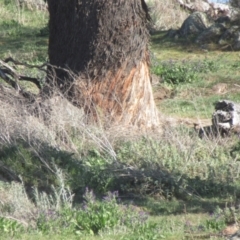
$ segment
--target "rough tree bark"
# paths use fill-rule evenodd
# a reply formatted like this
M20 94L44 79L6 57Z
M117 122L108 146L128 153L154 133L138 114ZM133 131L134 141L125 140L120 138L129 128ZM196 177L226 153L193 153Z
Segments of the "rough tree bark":
M159 121L158 114L153 97L150 79L149 64L149 53L148 49L149 35L147 28L147 24L150 19L147 6L143 0L48 0L50 17L49 26L50 31L49 44L49 56L50 64L55 67L48 67L48 81L51 85L53 82L73 100L74 104L84 108L86 113L90 114L94 119L104 117L111 124L115 123L126 125L130 125L147 128L157 126Z

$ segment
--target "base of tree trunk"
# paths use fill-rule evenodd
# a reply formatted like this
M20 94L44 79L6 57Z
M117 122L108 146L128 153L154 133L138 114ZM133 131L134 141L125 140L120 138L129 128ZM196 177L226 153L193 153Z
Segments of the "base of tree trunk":
M139 128L153 128L159 125L158 111L155 104L152 92L152 85L151 87L149 68L147 62L140 62L137 67L133 68L130 72L126 71L125 67L121 68L115 75L108 73L106 79L89 79L85 80L79 79L75 80L72 90L73 98L75 104L84 108L85 112L91 120L104 122L105 126L116 124L131 126L135 126ZM126 72L130 73L126 76Z

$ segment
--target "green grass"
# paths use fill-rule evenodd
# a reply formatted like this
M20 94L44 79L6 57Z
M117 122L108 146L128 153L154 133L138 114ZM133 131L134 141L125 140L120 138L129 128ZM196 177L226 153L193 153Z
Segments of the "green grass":
M0 27L1 31L0 36L0 57L4 58L12 56L20 61L27 61L30 63L37 63L46 61L47 57L47 48L48 40L47 36L41 36L41 30L47 25L48 19L48 14L43 12L38 12L29 11L21 9L16 5L16 1L11 0L7 1L0 0L0 14L1 12Z
M219 233L224 224L228 224L232 217L221 211L221 221L211 215L219 207L224 210L226 206L237 206L240 193L239 170L239 140L235 137L224 139L199 139L194 130L184 126L170 127L160 135L154 135L141 137L118 139L117 135L90 128L87 132L74 122L64 122L57 116L55 125L46 126L42 132L56 133L54 140L58 145L54 144L46 138L41 142L29 126L29 136L21 129L29 118L23 113L9 117L8 121L16 118L16 125L8 125L9 130L18 127L12 134L9 143L1 140L0 147L1 179L22 180L29 192L29 197L21 189L17 191L12 184L6 185L2 180L0 195L4 201L0 203L0 216L12 216L21 221L38 222L38 218L33 219L29 216L38 216L36 212L43 203L55 208L62 197L67 184L75 195L73 210L77 209L83 200L83 194L87 186L95 191L98 200L109 191L119 190L121 203L115 208L121 210L122 205L130 204L141 211L149 213L148 225L139 225L139 227L118 225L101 229L98 235L76 235L73 231L63 234L48 230L60 225L46 220L47 231L37 226L23 231L13 230L15 222L6 220L0 221L0 229L6 229L5 239L85 239L154 240L152 233L157 230L156 239L195 239L200 236ZM220 99L240 101L239 86L240 69L239 52L223 51L214 45L209 45L209 51L205 52L190 40L181 39L173 40L165 37L166 32L158 32L151 36L151 50L153 54L152 72L163 76L162 65L172 60L178 64L174 70L165 66L164 81L156 87L155 91L161 91L161 88L168 88L172 93L170 98L156 102L161 114L176 118L210 119L214 108L214 103ZM19 9L13 0L0 0L0 59L11 56L19 60L33 64L41 64L47 60L48 37L43 31L48 21L48 14L43 12L35 12ZM36 199L31 191L33 186L50 194L46 201ZM227 92L217 93L213 88L220 83L227 83ZM27 75L35 76L39 74L34 70L20 69ZM40 131L35 127L44 123L37 119L33 130ZM23 210L31 211L24 214L27 220L21 216ZM96 211L91 211L93 218L98 216ZM111 154L113 149L116 154L115 159ZM237 210L236 214L238 221L240 215ZM225 239L219 236L214 239ZM5 113L11 112L9 107ZM32 85L25 84L29 89ZM106 136L113 140L109 142ZM193 68L197 65L202 67Z
M210 118L213 111L213 106L216 101L222 99L226 99L234 101L239 101L239 87L235 86L239 84L239 62L240 56L238 52L228 51L223 51L215 46L209 46L211 50L207 52L203 52L198 45L193 43L189 40L184 39L172 40L165 36L167 32L158 32L153 35L152 38L151 50L154 56L154 65L153 72L162 76L162 82L171 83L171 80L164 79L164 76L168 77L174 75L176 79L181 79L182 83L171 86L172 90L172 98L157 102L160 109L164 114L176 117L185 117L194 118L194 116L202 118ZM164 75L159 72L157 70L159 64L161 67L162 61L167 62L172 61L178 63L184 70L182 73L174 72L168 70L168 75ZM196 68L197 72L191 69L191 66L187 67L186 63L200 65L207 63L213 64L214 69L209 68L207 72L199 72L199 67ZM214 91L214 86L220 83L224 83L227 84L226 92L220 93ZM191 76L195 76L196 80L192 81Z
M21 62L30 64L35 65L40 65L48 60L47 50L48 46L48 36L44 33L44 29L47 25L48 21L48 12L30 11L22 9L17 6L17 1L11 0L0 0L0 13L1 17L0 22L0 59L5 59L10 57ZM43 80L44 79L44 75L35 69L29 69L22 67L17 70L23 75L34 77L37 77ZM21 85L28 90L32 91L33 93L37 93L38 89L32 84L28 82L21 82Z

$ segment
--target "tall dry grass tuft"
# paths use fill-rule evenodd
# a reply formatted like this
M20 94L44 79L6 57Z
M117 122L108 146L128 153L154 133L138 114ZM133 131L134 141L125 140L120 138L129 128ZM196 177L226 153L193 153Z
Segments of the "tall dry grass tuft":
M77 153L83 143L93 144L94 143L101 148L107 150L107 148L111 148L106 136L104 129L99 125L91 125L86 123L84 114L82 109L75 107L56 89L51 97L43 99L35 99L34 103L29 102L7 87L1 87L0 98L0 145L9 144L13 143L16 139L21 139L36 147L41 143L47 143L49 146L63 150L68 150Z
M15 220L20 223L24 226L27 227L31 226L35 226L35 222L37 217L37 208L29 198L25 190L25 188L23 184L14 182L8 184L6 183L0 182L0 216L6 218L10 219Z
M10 144L17 139L21 139L27 142L35 142L35 140L44 141L42 142L47 142L52 145L56 145L55 136L55 132L52 131L47 127L42 118L38 118L32 114L30 114L29 110L31 103L26 101L25 99L20 97L17 93L7 87L2 86L0 94L0 129L0 145L6 144Z
M146 1L150 9L151 16L153 21L153 28L157 30L167 30L172 28L175 29L180 27L185 19L187 18L189 14L180 7L178 2L175 0L161 1L163 0L149 0L147 1Z

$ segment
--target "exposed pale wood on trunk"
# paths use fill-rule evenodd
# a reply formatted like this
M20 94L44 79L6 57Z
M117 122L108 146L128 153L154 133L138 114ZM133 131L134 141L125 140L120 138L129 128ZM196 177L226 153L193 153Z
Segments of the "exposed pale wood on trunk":
M159 122L158 114L153 97L149 71L147 62L142 62L136 67L131 70L128 76L124 77L124 69L120 69L114 76L108 75L107 79L103 81L96 80L92 82L91 81L83 85L81 80L76 80L74 86L74 91L82 94L74 94L80 98L79 103L83 104L86 113L94 116L95 119L105 120L103 121L110 124L115 123L125 125L132 125L140 127L145 127L149 128L158 126Z

